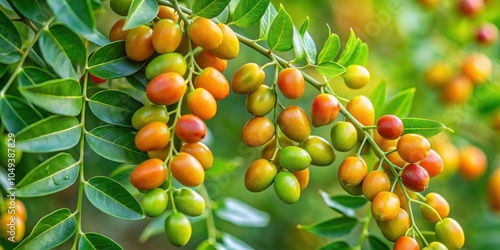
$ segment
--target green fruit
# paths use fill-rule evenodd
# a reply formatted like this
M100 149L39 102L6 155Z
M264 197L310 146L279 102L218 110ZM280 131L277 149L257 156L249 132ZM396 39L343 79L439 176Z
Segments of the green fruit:
M187 217L184 214L175 212L169 215L165 221L165 233L169 241L172 245L180 247L186 245L190 239L192 234L192 229L191 224Z
M277 174L274 180L274 188L277 195L282 201L288 204L292 204L298 201L300 197L301 190L300 185L296 177L290 172L281 171Z
M110 0L110 6L113 11L117 14L123 16L127 16L132 0Z
M132 124L134 128L138 130L140 129L145 125L151 122L158 121L166 123L168 123L169 119L168 111L166 107L163 105L146 105L135 112L132 117Z
M311 163L312 159L306 150L297 146L289 146L284 148L283 148L279 156L279 162L280 166L285 168L290 171L300 171L308 167Z
M345 83L349 88L353 89L357 89L361 88L365 86L369 83L370 79L370 74L368 70L362 66L358 65L350 65L346 68L346 72L343 76Z
M247 111L254 116L263 116L269 113L274 107L276 103L276 96L275 92L271 88L266 85L260 85L258 89L253 92L248 94L246 99L246 103L245 103Z
M440 242L432 242L427 246L422 249L423 250L448 250L448 249L445 245Z
M357 141L357 132L355 127L349 122L340 121L332 126L330 136L331 134L331 139L332 145L335 149L342 152L346 152L352 149L355 145Z
M263 83L265 79L265 75L264 71L260 67L260 66L254 63L246 63L241 68L236 71L232 79L232 88L235 93L244 94L253 92L257 90Z
M154 217L161 215L165 210L167 208L168 200L168 196L163 189L159 188L155 188L155 189L148 191L142 199L141 202L141 206L147 216Z
M311 164L318 166L327 166L333 163L336 158L335 153L332 147L326 140L321 137L317 136L311 136L299 145L300 147L306 150L312 159Z
M13 134L9 134L12 135L10 138L8 134L6 134L1 137L0 146L0 164L6 168L9 168L9 163L14 164L14 166L18 166L22 158L23 152L20 150L16 148L16 144L15 137Z
M462 228L458 222L451 218L445 218L441 221L436 223L435 228L436 235L440 242L441 242L449 249L459 249L463 247L465 240L464 233Z
M201 195L195 191L191 189L187 188L180 188L174 192L174 202L177 209L182 213L189 216L197 216L202 215L204 211L206 206L205 201Z
M254 192L259 192L264 190L268 188L272 184L275 177L277 173L277 169L274 164L265 159L258 159L251 164L247 170L245 174L245 186L249 191Z
M178 53L166 53L155 58L150 62L148 64L146 68L146 72L145 72L147 79L152 79L159 75L163 73L173 72L177 73L182 76L184 75L187 69L186 61L182 55Z

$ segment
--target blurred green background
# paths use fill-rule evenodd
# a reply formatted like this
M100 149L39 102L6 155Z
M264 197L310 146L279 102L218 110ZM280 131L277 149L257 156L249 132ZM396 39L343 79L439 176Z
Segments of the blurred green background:
M417 88L411 116L438 120L454 130L455 134L448 134L448 139L458 147L469 144L480 147L488 156L488 170L479 180L467 181L457 171L432 180L428 190L424 192L437 191L449 201L451 208L450 217L455 218L463 226L466 236L465 249L500 249L500 214L493 214L487 207L486 184L490 173L500 165L500 132L491 128L492 119L500 106L500 99L493 99L492 106L498 108L483 110L479 101L483 95L500 96L498 84L500 80L500 42L486 47L475 43L475 28L483 22L488 21L500 26L500 1L490 0L487 8L480 15L473 18L466 18L460 15L457 9L457 1L440 1L436 10L429 10L414 0L390 0L370 1L328 0L306 1L297 0L273 1L274 6L282 4L298 27L308 15L310 19L309 30L319 51L328 36L328 25L334 33L339 35L343 44L347 40L350 28L369 45L370 51L367 67L371 74L371 84L360 90L347 89L341 78L334 79L331 84L335 92L346 98L361 94L368 95L376 84L382 80L388 81L388 97L402 90L412 87ZM260 193L251 193L244 188L243 178L246 167L260 155L260 150L246 147L240 140L241 128L251 116L244 108L245 96L234 94L220 102L217 116L207 123L210 133L207 143L218 160L220 173L207 181L206 186L212 199L219 200L225 197L234 197L270 214L269 226L262 228L239 227L221 220L216 220L217 228L237 236L255 249L315 249L333 240L318 237L297 228L298 224L307 225L337 216L322 200L317 190L323 190L331 194L344 193L337 180L337 169L340 159L328 167L311 167L311 177L309 185L295 205L286 205L277 198L272 188ZM464 55L479 51L489 56L493 63L492 82L476 88L470 102L458 105L443 105L439 100L437 91L427 86L423 77L428 67L438 60L445 61L458 70ZM143 243L139 243L139 235L150 220L136 221L123 221L104 214L84 200L83 230L103 233L118 242L126 249L178 249L170 246L164 235L157 235ZM76 208L76 187L44 198L24 199L29 214L27 230L31 230L40 217L60 207ZM108 175L117 168L117 164L100 158L88 149L86 159L86 178L100 174ZM229 80L240 66L251 60L261 65L268 62L264 57L242 45L239 57L230 61L224 74ZM108 2L104 2L105 9L97 15L99 30L106 36L111 26L120 18L109 10ZM205 220L196 219L193 223L194 228L193 237L188 245L182 249L193 249L206 238ZM284 105L298 105L308 112L312 100L319 91L309 86L304 96L297 100L282 100ZM33 155L27 154L18 169L18 179L42 160ZM357 242L361 228L357 228L345 239L353 245ZM246 30L234 29L252 38L257 38L258 26ZM424 221L416 210L416 214L420 229L432 229L433 225ZM329 127L312 130L314 134L329 139ZM368 165L373 166L377 160L372 154L366 157ZM370 225L370 232L382 236L373 221ZM337 153L337 160L347 156L351 153ZM266 84L270 85L273 77L266 77ZM94 118L91 126L95 126L100 122ZM361 216L367 213L365 208L359 211ZM59 249L67 249L69 245L63 245Z

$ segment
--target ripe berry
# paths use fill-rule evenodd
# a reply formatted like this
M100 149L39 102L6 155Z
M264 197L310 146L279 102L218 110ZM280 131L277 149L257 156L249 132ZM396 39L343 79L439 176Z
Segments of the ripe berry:
M429 175L425 169L416 164L413 163L408 165L403 169L401 176L403 184L409 189L416 192L420 192L424 190L428 187L429 181Z
M416 134L404 134L399 140L396 148L398 153L401 158L407 162L411 163L415 163L420 161L426 158L430 153L430 144L428 140L424 137L420 135Z
M402 135L404 129L404 125L400 118L396 116L392 115L383 115L378 119L377 124L377 131L384 139L391 140L397 139L398 137Z

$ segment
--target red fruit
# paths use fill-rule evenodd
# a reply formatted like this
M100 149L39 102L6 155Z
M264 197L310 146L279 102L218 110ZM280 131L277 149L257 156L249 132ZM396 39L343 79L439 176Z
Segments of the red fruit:
M429 181L429 175L425 169L420 166L416 164L413 163L408 165L403 169L401 176L403 184L409 189L416 192L420 192L424 190L428 187Z
M420 166L425 169L428 173L430 178L431 178L437 175L443 171L444 165L443 159L441 157L437 152L432 149L431 148L429 156L427 157L419 163Z
M315 127L318 127L330 124L337 118L340 112L340 105L338 99L334 96L330 94L322 93L317 95L313 101L310 112L312 125Z
M404 129L404 125L400 118L396 116L392 115L383 115L378 119L377 124L377 130L379 134L380 135L385 139L389 140L393 140L396 139L402 135Z
M178 137L183 141L189 143L195 143L201 141L205 137L207 128L205 123L198 117L194 115L190 114L186 114L179 118L175 126L175 132Z

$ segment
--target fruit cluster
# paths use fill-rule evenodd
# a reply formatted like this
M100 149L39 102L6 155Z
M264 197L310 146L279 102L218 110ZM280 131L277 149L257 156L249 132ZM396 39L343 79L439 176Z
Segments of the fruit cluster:
M135 146L140 150L146 152L150 158L137 166L130 175L130 183L144 194L141 200L141 205L147 216L154 217L165 212L170 198L173 212L165 219L165 231L168 239L174 246L183 246L189 241L192 231L190 222L186 216L198 216L204 213L206 201L199 193L187 187L196 187L203 183L206 171L212 167L213 156L210 150L201 140L206 136L207 128L204 121L213 118L217 111L217 100L222 100L230 93L230 86L223 73L227 65L227 60L236 57L239 52L239 43L235 34L227 25L214 23L211 19L200 17L190 21L186 19L179 22L179 16L174 9L166 6L160 6L158 15L152 27L144 25L129 30L123 31L125 19L119 20L110 30L110 41L125 40L125 51L129 59L136 61L147 61L145 75L149 82L146 87L146 96L151 103L137 110L132 117L133 127L138 131L135 136ZM181 109L184 102L190 114L182 114ZM173 185L174 179L185 187L177 188ZM113 9L118 14L125 14L128 12L120 12Z

